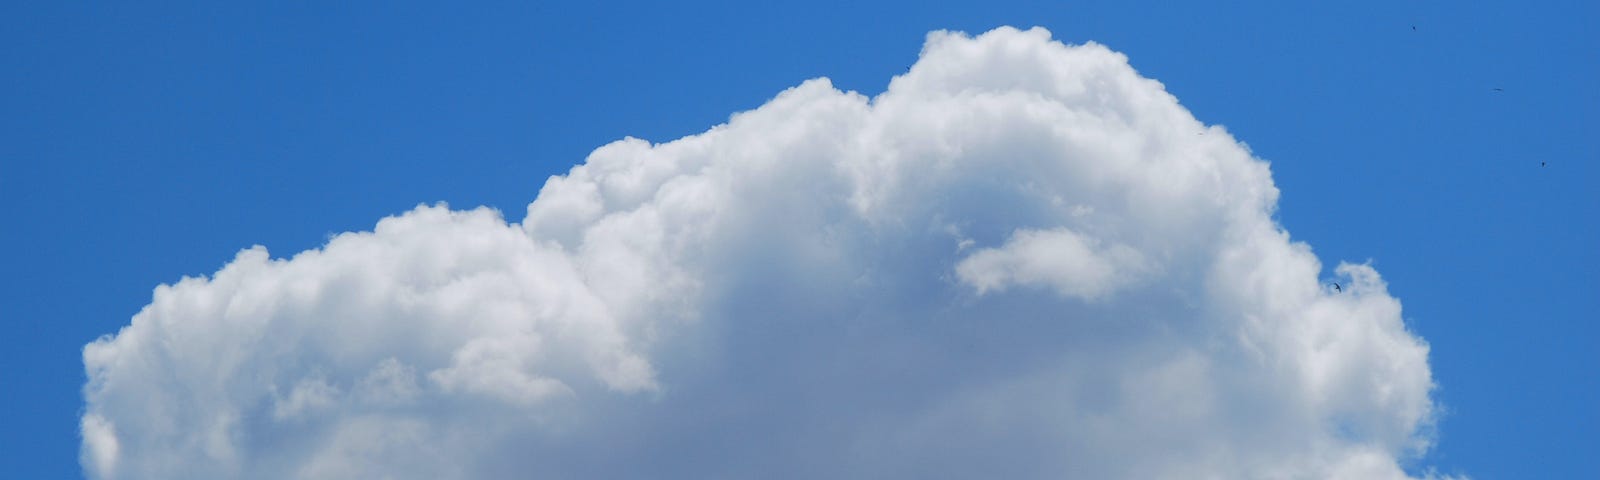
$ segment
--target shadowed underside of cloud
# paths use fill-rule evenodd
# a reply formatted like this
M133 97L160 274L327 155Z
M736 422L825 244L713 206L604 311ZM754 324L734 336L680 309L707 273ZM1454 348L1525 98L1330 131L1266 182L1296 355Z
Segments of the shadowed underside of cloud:
M251 247L213 275L161 286L129 326L87 345L82 462L93 478L886 478L1407 478L1401 466L1428 448L1433 408L1426 344L1405 329L1399 304L1368 265L1339 265L1340 294L1321 287L1319 260L1272 221L1277 194L1267 166L1220 128L1201 124L1155 81L1138 76L1123 56L1098 45L1063 46L1046 31L1002 28L977 37L935 31L914 67L873 99L813 79L700 134L659 145L629 138L599 148L566 175L549 179L519 225L492 211L423 206L285 260Z

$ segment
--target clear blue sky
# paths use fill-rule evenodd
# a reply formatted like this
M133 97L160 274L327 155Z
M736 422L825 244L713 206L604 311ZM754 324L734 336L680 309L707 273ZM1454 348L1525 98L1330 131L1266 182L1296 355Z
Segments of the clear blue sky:
M757 7L750 2L594 7L585 2L482 6L365 4L251 6L7 3L0 5L0 262L0 478L76 477L83 344L126 324L158 284L213 271L241 248L262 243L279 256L317 246L334 232L369 229L375 220L425 202L497 206L515 221L548 175L563 173L593 148L626 135L661 142L703 130L810 77L827 76L839 87L876 95L914 60L928 30L986 31L998 25L1043 26L1068 43L1093 40L1125 53L1143 74L1159 80L1203 121L1225 125L1271 165L1282 196L1280 218L1295 238L1310 242L1325 262L1373 260L1404 304L1407 323L1429 342L1444 415L1430 465L1479 478L1600 478L1600 355L1593 346L1600 337L1600 189L1600 2L1336 2L1315 6L1262 2L1178 8L1133 2L988 2L968 7L834 2Z

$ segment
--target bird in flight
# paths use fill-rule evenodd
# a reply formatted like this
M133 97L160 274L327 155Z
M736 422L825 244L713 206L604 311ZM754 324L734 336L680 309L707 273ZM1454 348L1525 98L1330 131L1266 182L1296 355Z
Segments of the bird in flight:
M1493 88L1494 91L1499 92L1503 92L1503 88L1500 88L1496 87L1498 88Z
M1417 31L1417 27L1414 25L1412 25L1411 28L1414 32Z
M1541 167L1545 167L1546 165L1546 161L1541 161Z
M1336 282L1335 281L1332 285L1336 288L1336 292L1341 292L1342 294L1342 287Z

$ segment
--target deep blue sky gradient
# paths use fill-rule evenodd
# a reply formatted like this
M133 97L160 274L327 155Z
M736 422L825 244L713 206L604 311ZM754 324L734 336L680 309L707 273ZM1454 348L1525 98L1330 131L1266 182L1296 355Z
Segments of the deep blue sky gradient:
M1407 323L1433 346L1431 359L1444 408L1438 447L1422 463L1480 478L1600 478L1600 352L1600 252L1600 1L1556 2L1231 2L1225 6L1169 6L1164 2L977 2L969 6L824 1L778 6L725 2L591 6L586 2L460 6L352 2L252 5L4 2L0 8L0 358L0 478L68 478L80 475L77 463L82 344L125 325L160 283L213 272L242 248L261 243L279 257L317 246L336 232L370 229L380 217L441 200L459 208L490 204L517 221L548 175L563 173L595 147L627 135L661 142L704 130L810 77L829 76L838 87L875 95L914 61L927 30L985 31L1003 24L1046 27L1067 42L1097 41L1125 53L1143 74L1159 80L1203 121L1225 125L1271 165L1282 196L1280 219L1296 239L1310 242L1329 269L1340 260L1373 261L1404 304Z

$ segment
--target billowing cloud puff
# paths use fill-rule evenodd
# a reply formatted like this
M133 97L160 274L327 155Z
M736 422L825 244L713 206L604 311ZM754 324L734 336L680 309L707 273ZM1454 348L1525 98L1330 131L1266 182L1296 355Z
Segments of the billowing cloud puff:
M1138 76L1123 56L1099 45L1063 46L1043 30L1000 29L978 36L931 33L916 66L872 99L812 79L701 134L658 145L630 138L601 147L566 175L550 178L519 224L492 210L422 206L285 260L253 246L213 275L162 286L125 329L87 345L82 463L93 478L1407 478L1402 466L1427 448L1434 411L1426 344L1405 329L1399 304L1372 267L1342 263L1332 274L1344 291L1325 289L1318 259L1272 220L1277 196L1268 167L1221 128L1201 124L1155 81Z

